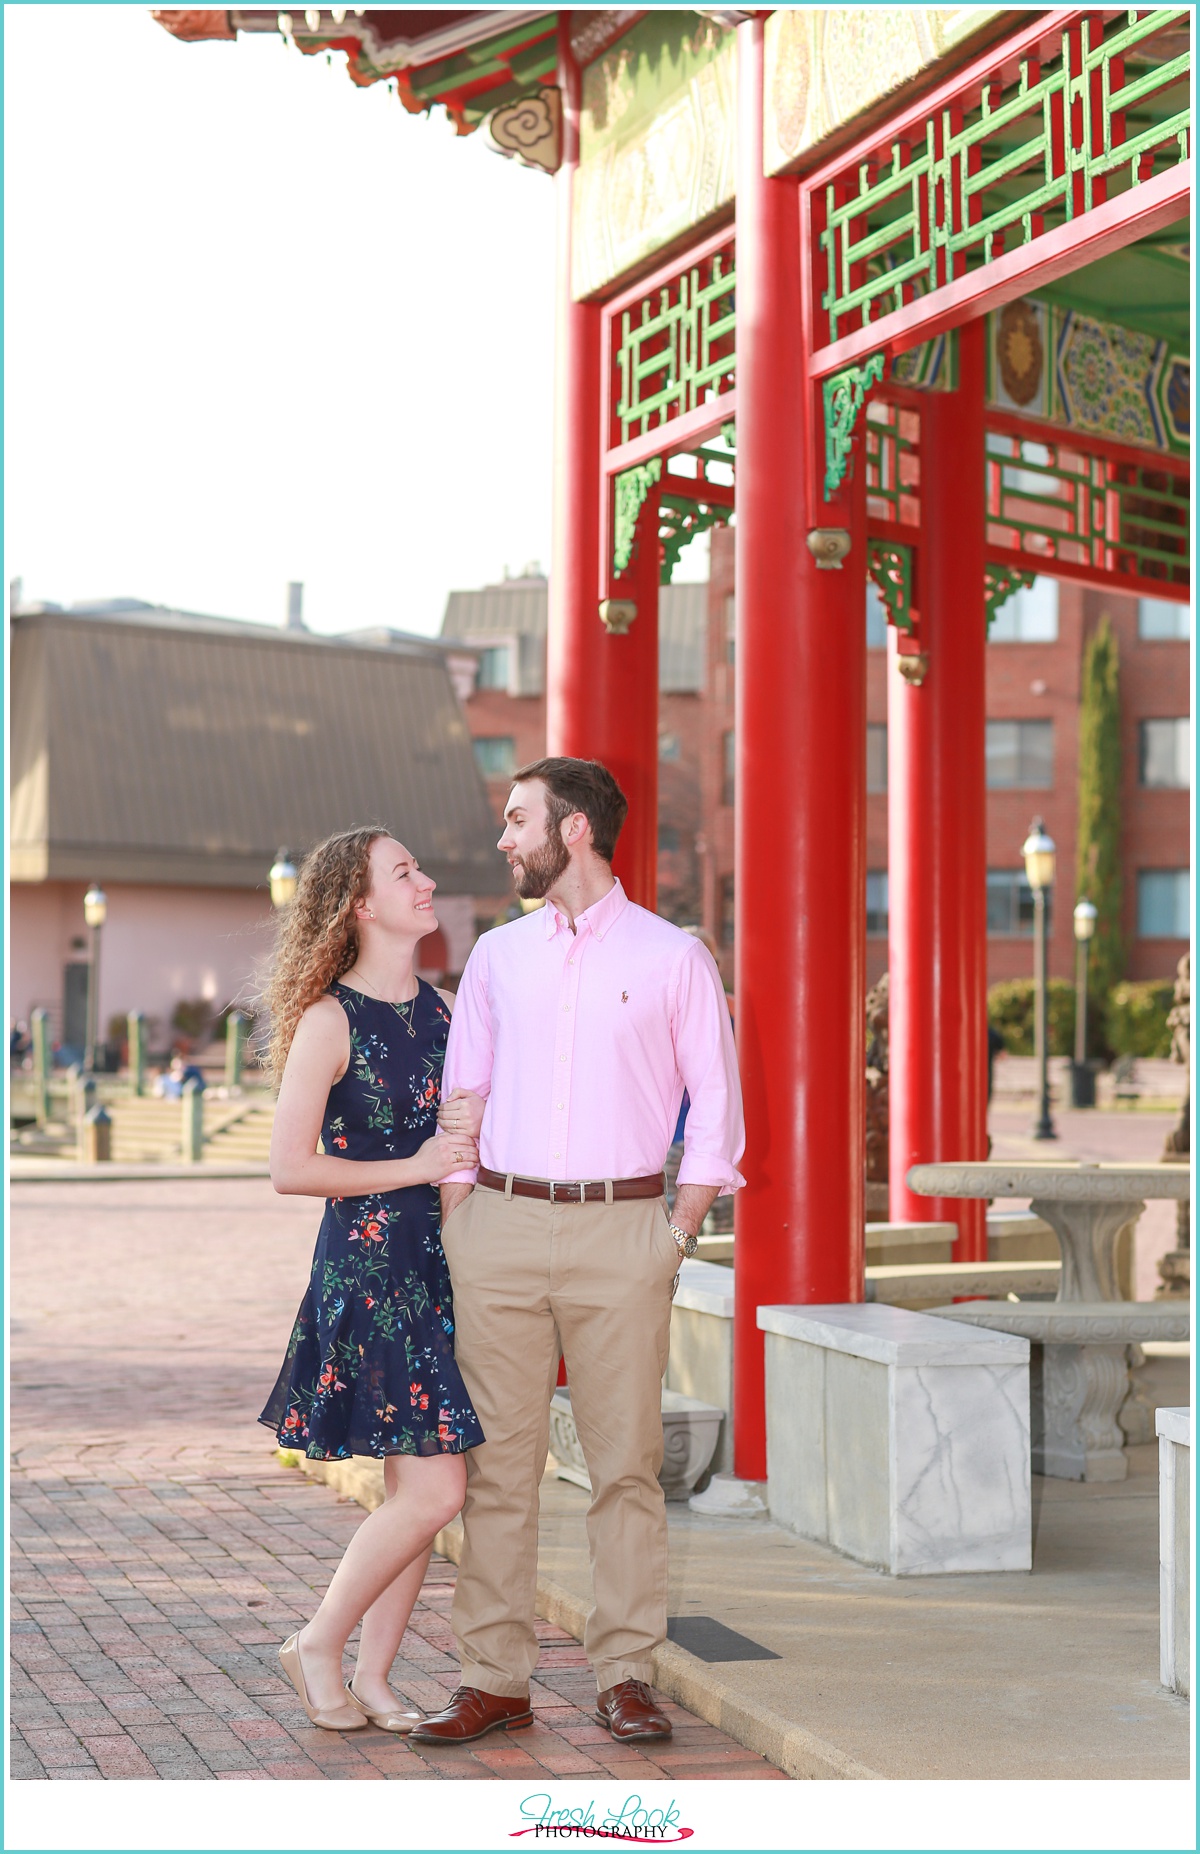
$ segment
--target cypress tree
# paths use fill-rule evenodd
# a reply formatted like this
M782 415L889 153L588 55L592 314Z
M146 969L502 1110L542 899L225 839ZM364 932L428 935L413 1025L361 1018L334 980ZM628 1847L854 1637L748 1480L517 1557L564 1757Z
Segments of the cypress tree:
M1109 616L1106 612L1084 647L1078 753L1078 810L1076 896L1089 899L1099 911L1089 959L1089 1043L1097 1053L1103 1053L1105 1008L1109 992L1125 975L1126 950L1122 922L1122 885L1120 855L1121 756L1118 647Z

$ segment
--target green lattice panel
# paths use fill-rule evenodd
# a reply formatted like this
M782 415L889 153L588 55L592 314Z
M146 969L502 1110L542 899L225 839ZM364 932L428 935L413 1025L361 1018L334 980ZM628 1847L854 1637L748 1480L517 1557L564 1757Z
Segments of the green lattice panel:
M920 524L920 417L918 413L877 397L867 406L865 428L867 513L869 519L915 529Z
M1190 491L1187 478L1168 470L1118 461L1074 443L1046 442L990 431L987 438L987 542L1026 554L1052 571L1054 564L1082 566L1177 585L1189 584Z
M734 384L735 280L733 245L688 268L623 313L615 330L616 435L619 442L641 435L731 390Z
M1040 64L1027 57L1008 82L990 81L837 179L825 191L826 224L820 238L828 269L821 302L829 317L829 340L870 322L1025 244L1189 156L1190 9L1176 7L1087 15L1059 35L1054 55Z

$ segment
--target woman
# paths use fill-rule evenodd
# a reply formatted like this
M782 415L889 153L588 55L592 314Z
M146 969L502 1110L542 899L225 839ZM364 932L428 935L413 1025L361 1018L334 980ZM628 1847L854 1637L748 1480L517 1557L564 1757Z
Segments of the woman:
M446 1117L465 1132L439 1132L436 1119L452 997L415 978L417 943L438 926L432 903L435 884L387 831L367 828L331 836L307 857L282 930L267 1000L272 1025L268 1064L281 1082L271 1148L271 1177L277 1192L326 1198L311 1275L277 1384L261 1417L283 1445L319 1459L364 1455L383 1457L385 1500L358 1528L312 1620L280 1648L280 1660L314 1724L347 1731L370 1723L406 1733L421 1715L406 1710L387 1682L438 1530L462 1508L466 1450L484 1439L454 1360L450 1284L440 1240L437 1180L462 1164L476 1163L481 1101L458 1095ZM362 1622L354 1676L343 1688L342 1657L351 1631Z

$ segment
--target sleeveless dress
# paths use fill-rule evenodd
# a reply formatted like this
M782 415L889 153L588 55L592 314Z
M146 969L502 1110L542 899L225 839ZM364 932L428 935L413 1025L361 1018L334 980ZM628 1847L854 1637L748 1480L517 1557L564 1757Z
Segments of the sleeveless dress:
M282 1445L316 1459L462 1452L485 1439L454 1359L451 1285L440 1238L440 1209L437 1185L418 1184L375 1195L327 1199L308 1288L299 1310L278 1381L260 1418ZM325 1153L363 1162L410 1157L434 1133L450 1014L433 986L418 980L418 996L408 1004L382 1003L335 981L330 990L349 1018L351 1053L346 1075L330 1090L321 1130Z

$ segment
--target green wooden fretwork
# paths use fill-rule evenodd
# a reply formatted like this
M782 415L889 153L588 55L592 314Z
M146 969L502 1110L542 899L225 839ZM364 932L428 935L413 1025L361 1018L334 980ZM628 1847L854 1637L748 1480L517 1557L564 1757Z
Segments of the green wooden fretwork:
M729 521L731 510L725 504L711 504L670 491L663 491L660 500L659 538L662 550L661 585L670 585L674 569L684 548L700 533Z
M634 466L614 479L614 522L613 569L618 576L626 571L632 559L638 518L653 485L659 481L662 471L662 458L652 458L647 463Z
M823 383L826 465L823 499L830 500L846 474L855 425L870 386L881 381L884 368L884 355L872 354L861 367L854 366L828 377Z
M1015 567L990 562L985 565L985 587L986 621L989 630L999 608L1018 589L1032 587L1037 576L1036 569L1025 571Z
M888 619L900 632L913 634L913 549L907 545L879 539L869 539L867 554L868 573L887 609Z

